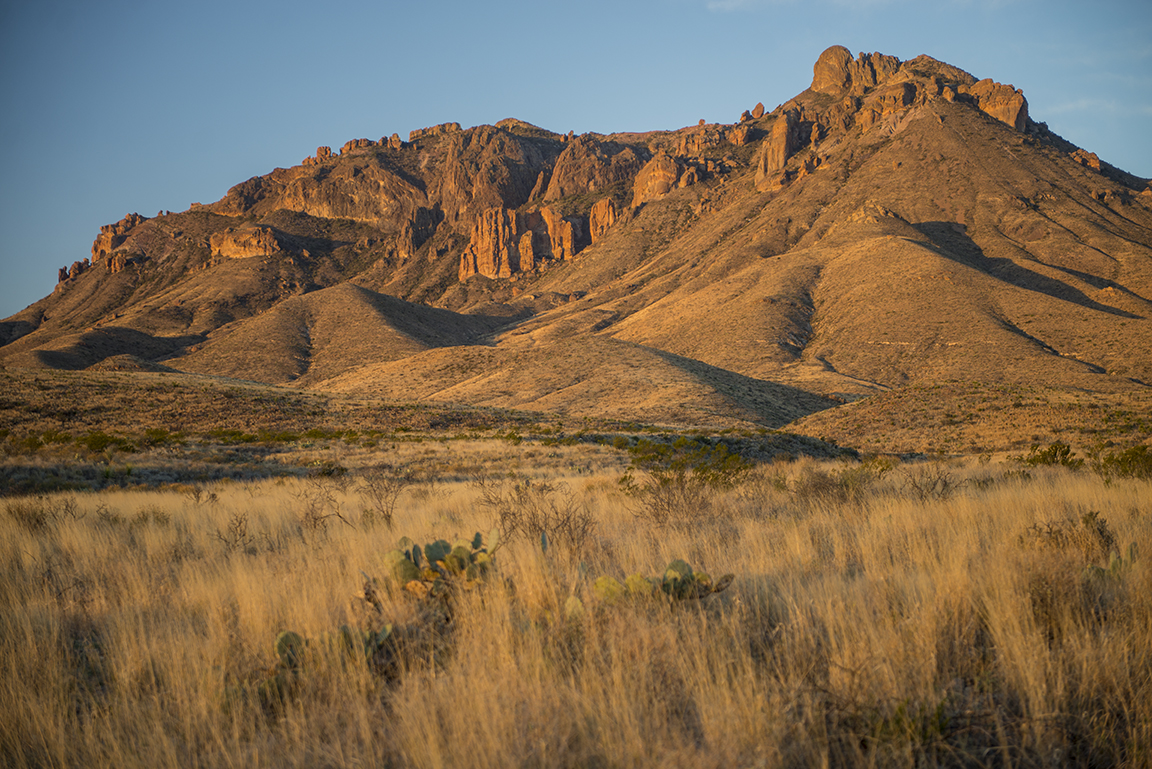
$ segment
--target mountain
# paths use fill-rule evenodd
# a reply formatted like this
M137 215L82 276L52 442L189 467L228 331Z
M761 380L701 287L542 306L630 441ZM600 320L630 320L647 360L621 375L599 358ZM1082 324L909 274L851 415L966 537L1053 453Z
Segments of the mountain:
M778 426L870 395L949 382L1038 386L1101 393L1145 393L1152 384L1152 187L1058 136L1030 116L1023 92L922 55L909 61L832 46L818 58L810 87L770 112L759 104L733 122L642 133L562 135L513 119L467 129L447 124L375 140L358 139L237 185L217 202L150 218L134 214L100 229L89 258L62 269L55 292L0 324L0 363L8 367L106 368L130 358L134 365L396 399L469 403L681 424Z

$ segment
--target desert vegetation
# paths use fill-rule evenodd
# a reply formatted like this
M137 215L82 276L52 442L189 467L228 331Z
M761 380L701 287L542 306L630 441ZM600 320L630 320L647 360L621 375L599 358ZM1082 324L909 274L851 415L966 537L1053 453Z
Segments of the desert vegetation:
M0 500L0 761L9 766L1057 766L1142 766L1152 758L1152 490L1141 450L1096 454L1045 447L1013 457L900 461L894 458L746 460L708 443L621 436L615 445L555 444L553 462L534 464L541 443L504 437L469 443L490 472L457 477L417 472L422 444L380 445L374 462L358 464L332 452L282 476L66 490Z

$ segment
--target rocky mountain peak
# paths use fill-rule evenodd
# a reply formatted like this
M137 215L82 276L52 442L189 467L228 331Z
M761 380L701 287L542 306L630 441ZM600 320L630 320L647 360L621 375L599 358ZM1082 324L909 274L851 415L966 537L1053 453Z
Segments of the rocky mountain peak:
M543 408L586 398L592 409L616 410L620 395L663 404L664 395L646 395L648 385L609 387L603 381L652 364L646 355L739 393L786 381L804 396L852 396L942 376L1079 381L1152 380L1152 357L1145 354L1152 315L1152 194L1146 181L1127 175L1030 120L1023 91L922 55L909 60L833 46L817 57L810 87L769 112L760 102L731 123L694 123L676 130L608 134L553 132L514 118L466 129L455 123L334 143L296 165L243 181L214 203L149 218L134 213L101 228L87 261L60 268L54 293L0 327L0 363L82 369L119 354L181 370L319 387L325 379L362 369L339 387L397 381L393 395L404 398L421 370L429 380L424 392L523 406L488 390L513 393L530 380ZM484 370L476 375L443 361L462 355ZM474 354L433 350L488 339ZM557 380L559 345L573 356ZM774 396L739 406L762 414ZM374 321L345 334L367 307ZM367 371L384 350L392 368Z

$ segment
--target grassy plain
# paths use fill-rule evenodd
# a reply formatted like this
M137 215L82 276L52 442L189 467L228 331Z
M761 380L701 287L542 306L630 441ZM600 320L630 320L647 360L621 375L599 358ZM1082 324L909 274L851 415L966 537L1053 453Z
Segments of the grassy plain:
M609 447L488 438L457 447L494 472L517 471L491 494L465 479L415 478L397 496L391 528L364 512L374 507L360 472L337 473L336 439L313 448L328 452L311 474L52 493L0 501L0 761L9 766L716 766L1147 766L1152 752L1152 482L1129 478L1104 479L1086 470L972 460L907 464L803 459L761 464L726 490L702 490L697 506L653 527L645 497L626 497L617 482L628 456ZM454 591L445 610L390 584L384 555L404 535L418 542L488 531L501 520L492 500L527 480L557 515L588 514L592 528L542 551L536 536L506 534L494 575L472 590ZM677 557L708 573L736 575L728 590L699 600L600 599L593 587L599 576L659 575ZM387 621L400 641L388 663L341 652L322 640L343 625L376 631ZM309 651L283 698L259 686L278 671L274 640L287 628L310 639ZM394 469L418 464L424 442L379 448ZM360 599L365 573L380 578L382 613Z

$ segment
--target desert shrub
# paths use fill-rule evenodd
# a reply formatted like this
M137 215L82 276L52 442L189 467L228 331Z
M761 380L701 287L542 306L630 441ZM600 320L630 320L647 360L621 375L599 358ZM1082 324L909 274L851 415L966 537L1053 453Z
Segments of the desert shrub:
M832 470L812 465L805 465L789 485L789 490L797 500L804 503L825 502L861 502L894 468L892 461L882 457L871 457L857 464L844 464Z
M1033 445L1027 456L1017 456L1012 459L1018 463L1034 467L1041 466L1060 466L1072 469L1078 469L1084 465L1084 459L1075 457L1069 445L1058 441L1051 443L1047 448L1042 448L1038 445Z
M260 439L257 435L232 428L217 428L206 433L205 436L214 441L226 445L255 443Z
M125 438L108 434L102 431L94 431L76 440L78 444L93 454L101 454L111 450L126 452L132 452L135 448L131 442Z
M1092 563L1106 558L1117 549L1117 539L1115 533L1104 518L1097 511L1090 511L1077 518L1070 517L1062 520L1047 521L1031 525L1019 538L1020 544L1025 547L1044 547L1079 554L1085 563Z
M1102 448L1097 448L1089 452L1089 465L1093 471L1102 478L1108 480L1114 477L1152 479L1152 449L1146 445L1139 445L1120 452L1103 453Z
M141 527L151 525L162 527L167 526L171 521L171 517L169 513L160 507L155 505L149 505L139 509L132 521L132 525L136 527Z
M25 454L33 454L44 447L44 443L40 436L33 434L29 434L15 442L16 453Z
M255 544L256 540L249 530L249 521L248 514L243 512L236 512L231 515L225 528L216 530L215 538L223 544L226 553L233 553L238 552L252 555L256 554Z
M682 437L671 443L642 439L628 450L633 456L630 469L620 480L621 489L637 501L632 513L645 522L659 527L688 528L712 520L715 492L733 488L748 476L753 466L738 454L730 452L724 443L711 444L705 441L693 441ZM636 472L641 474L637 481Z
M950 498L964 485L964 481L958 480L949 469L945 463L936 461L913 466L904 469L904 475L905 487L908 492L922 502L931 501L942 501Z
M194 485L183 489L183 496L198 507L207 504L215 504L219 501L216 492L210 491L202 486Z
M495 478L488 476L477 476L472 483L479 495L480 505L495 516L495 524L503 541L511 541L520 536L544 541L573 552L582 551L595 530L595 519L585 503L580 501L567 485L523 478Z
M415 481L412 472L403 472L386 464L366 469L358 478L358 488L361 496L367 499L369 505L364 507L361 516L361 526L369 530L380 523L392 530L394 512L400 495Z
M314 542L326 535L330 523L338 521L350 526L354 525L344 516L341 503L336 495L347 486L331 482L335 479L343 479L343 475L327 475L320 473L313 473L306 477L296 496L301 506L299 521L302 533L306 539Z
M13 499L5 502L5 514L29 531L35 533L47 531L64 522L80 520L85 516L79 510L76 500L72 497L61 497L54 499L44 496L33 498Z
M153 447L171 445L183 445L185 441L182 435L178 432L174 433L164 428L150 428L145 430L143 442L145 445Z
M118 513L112 510L106 505L102 503L97 507L96 514L96 521L99 526L110 528L118 528L124 525L126 521L124 517Z

